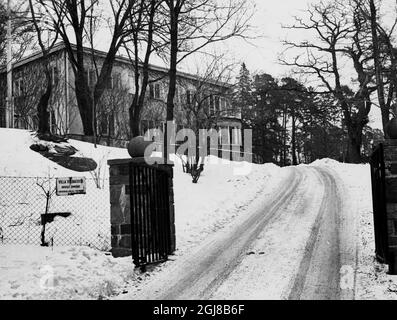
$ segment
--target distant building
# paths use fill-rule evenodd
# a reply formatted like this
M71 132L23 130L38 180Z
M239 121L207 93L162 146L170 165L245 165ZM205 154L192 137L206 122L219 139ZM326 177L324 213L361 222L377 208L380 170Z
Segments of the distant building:
M177 91L175 99L175 117L178 127L191 127L193 123L199 123L192 118L199 117L201 122L207 126L218 128L229 129L229 141L241 142L241 112L234 109L230 99L231 91L230 85L219 81L207 80L191 74L178 72ZM135 86L133 66L128 58L119 55L115 61L110 81L101 101L101 105L97 107L97 126L98 136L109 143L116 140L125 141L129 139L129 117L128 110L135 93ZM58 43L51 51L49 55L54 87L49 105L51 130L55 133L74 137L83 136L83 127L74 92L74 73L63 43ZM42 54L36 53L25 58L13 65L13 92L15 115L14 127L18 128L36 130L38 122L36 112L36 108L40 93L45 83L45 77L43 73ZM148 87L145 105L142 115L141 125L142 135L147 129L161 127L166 117L167 69L152 65L150 69L150 79L155 80ZM86 67L89 86L93 87L96 82L96 71L93 60L100 66L105 56L103 52L86 48ZM5 127L6 87L6 73L4 69L0 73L0 126ZM201 103L204 108L198 116L195 111Z

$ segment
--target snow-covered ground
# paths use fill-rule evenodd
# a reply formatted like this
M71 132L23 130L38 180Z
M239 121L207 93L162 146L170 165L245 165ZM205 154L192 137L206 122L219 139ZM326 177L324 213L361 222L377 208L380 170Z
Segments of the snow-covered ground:
M0 299L100 299L121 293L132 282L140 283L139 275L134 272L130 258L114 259L103 252L85 247L63 247L43 248L38 246L6 245L0 247Z
M68 219L60 218L57 223L57 231L53 238L55 244L62 245L90 245L99 249L110 249L110 220L109 216L110 208L108 179L107 160L117 158L126 158L128 154L127 150L100 146L96 148L90 144L78 141L71 141L71 145L75 147L78 151L75 156L89 157L94 159L99 166L95 171L99 175L101 188L96 187L97 183L94 172L78 172L67 169L31 150L30 146L38 141L32 133L24 130L8 129L1 128L0 133L0 142L2 146L0 153L0 228L4 236L3 243L16 244L38 244L41 229L40 222L40 215L45 211L46 199L44 192L55 188L55 177L75 177L86 176L87 194L70 197L58 197L54 195L51 199L49 212L71 212L72 214ZM40 188L36 183L43 184L45 191ZM52 143L46 143L51 149Z
M30 150L30 146L38 141L31 132L24 130L0 128L0 143L1 147L0 168L0 176L17 177L41 177L56 176L54 177L85 176L92 179L91 172L81 173L64 168L45 158L38 153ZM80 151L75 156L82 156L94 159L97 163L102 165L102 167L106 167L106 160L110 159L123 158L129 157L126 149L104 147L99 145L94 149L94 145L74 140L70 140L70 144ZM103 170L105 177L108 177L108 170Z
M0 243L0 299L28 298L41 299L91 299L106 298L122 292L127 284L138 286L145 276L137 275L133 270L131 258L115 259L98 250L82 247L64 247L44 248L29 245L19 246ZM181 164L175 159L174 180L175 206L177 241L177 251L174 259L177 259L208 236L225 226L242 213L247 213L250 204L257 196L270 193L285 176L285 172L273 164L259 165L252 165L251 170L245 175L236 175L243 164L233 164L228 161L218 161L214 158L209 158L198 184L192 184L190 176L183 173ZM36 141L27 130L0 129L0 142L2 146L0 153L0 177L45 177L49 174L53 177L85 176L91 179L91 173L79 173L63 168L28 148ZM79 150L80 155L93 158L97 163L102 163L102 171L104 178L108 177L107 159L128 158L127 150L100 146L96 150L92 144L71 140L70 144ZM39 284L48 278L50 289L44 289ZM162 271L160 266L153 273ZM110 203L108 212L110 221ZM104 192L109 192L105 185Z
M333 169L344 183L347 191L345 195L346 200L351 204L351 210L356 213L357 238L357 270L355 299L362 300L376 300L380 299L393 300L397 299L397 276L387 275L388 266L378 263L375 258L375 248L372 201L370 169L369 164L363 165L358 165L344 164L328 159L324 159L315 162L314 165L323 166Z
M235 168L230 162L226 161L223 163L213 164L206 165L205 169L197 185L193 184L190 176L182 173L179 165L176 166L175 183L175 201L177 242L178 252L186 250L199 243L209 235L215 232L243 213L258 196L262 197L272 192L287 175L287 172L273 164L257 165L253 165L250 174L239 176L233 174ZM211 158L207 162L211 163Z
M247 255L221 286L216 291L211 298L217 300L229 299L234 300L283 300L288 298L293 280L305 253L307 240L310 235L324 195L325 189L313 170L305 170L305 178L299 182L290 201L281 204L274 216L247 250ZM282 191L287 192L286 184Z
M0 299L96 299L107 298L121 294L134 287L139 291L139 287L167 267L167 264L157 267L150 273L143 275L134 270L131 258L114 259L105 252L82 246L45 248L30 245L0 244ZM287 170L283 170L273 164L253 165L249 174L238 176L234 170L242 165L227 162L213 164L215 158L209 158L198 184L192 184L190 176L183 173L181 163L176 160L174 181L177 241L177 251L172 260L180 259L188 252L192 250L208 237L244 215L249 213L256 198L269 195L287 175ZM354 214L358 241L356 249L358 258L355 299L397 299L397 278L387 274L387 266L377 263L374 258L374 243L370 175L369 165L348 165L324 158L311 165L329 168L336 172L343 185L345 201ZM54 177L83 176L92 178L91 173L80 173L63 168L28 148L36 141L28 131L18 130L0 129L0 177L45 177L50 175ZM101 167L103 178L108 179L107 159L129 158L126 149L99 146L95 149L92 144L70 140L70 144L79 150L79 155L93 158ZM278 230L266 234L262 240L266 242L266 246L270 251L269 238L277 236ZM287 268L292 268L294 264L288 264L288 260L294 257L283 255L280 263ZM0 196L0 216L6 209L4 191ZM296 236L295 230L284 230L291 235L291 239ZM265 257L265 249L258 253L261 257ZM110 212L110 205L100 212ZM295 252L299 255L303 248L298 248ZM106 184L103 192L108 193L108 188ZM284 278L280 268L280 281ZM228 290L227 285L218 291ZM110 216L104 216L105 220L110 221ZM28 194L33 200L35 195ZM254 290L250 295L255 298ZM309 223L305 228L309 230ZM250 266L246 271L255 266Z

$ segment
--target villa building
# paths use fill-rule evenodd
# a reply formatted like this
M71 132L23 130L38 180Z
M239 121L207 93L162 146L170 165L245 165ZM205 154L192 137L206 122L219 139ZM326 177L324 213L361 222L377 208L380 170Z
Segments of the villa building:
M174 117L178 127L189 127L200 124L218 129L228 129L230 142L241 143L241 112L234 109L231 100L232 89L229 84L178 71L177 88ZM135 84L133 66L129 58L122 56L117 56L109 83L96 112L98 138L111 145L116 141L128 141L130 137L128 110L135 94ZM51 132L76 138L84 135L82 123L77 105L74 89L75 84L72 66L63 43L59 43L51 49L49 56L52 75L53 89L49 104ZM19 61L13 65L13 89L14 123L15 128L36 130L38 125L36 107L45 83L41 53L35 53ZM149 76L152 81L148 88L141 123L142 136L149 128L160 128L166 119L166 102L168 86L168 70L151 64ZM98 72L95 66L100 66L102 61L105 57L105 52L85 48L86 71L89 85L92 89L95 84ZM5 126L6 95L7 89L5 68L0 71L0 128Z

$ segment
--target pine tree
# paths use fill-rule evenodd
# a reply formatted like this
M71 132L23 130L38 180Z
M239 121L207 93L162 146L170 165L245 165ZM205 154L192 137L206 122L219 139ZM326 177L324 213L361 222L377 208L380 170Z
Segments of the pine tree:
M280 96L278 88L277 80L269 74L264 73L255 76L254 85L254 91L255 97L253 121L253 141L255 151L261 158L262 162L272 162L279 163L280 154L283 146L281 136L282 128L278 120L281 112L280 107Z
M251 118L248 115L248 114L252 108L253 103L252 90L252 80L249 71L244 62L241 67L239 75L237 78L237 82L235 94L234 103L239 110L241 111L243 120ZM243 123L247 126L244 127L250 127L249 123Z

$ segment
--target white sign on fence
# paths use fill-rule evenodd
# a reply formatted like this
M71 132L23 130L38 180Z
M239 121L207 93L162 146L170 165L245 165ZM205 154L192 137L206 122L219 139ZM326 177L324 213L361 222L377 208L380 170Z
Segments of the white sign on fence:
M75 178L72 177L68 178L57 178L56 181L56 192L57 196L66 196L82 194L86 194L86 181L85 177L79 177Z

